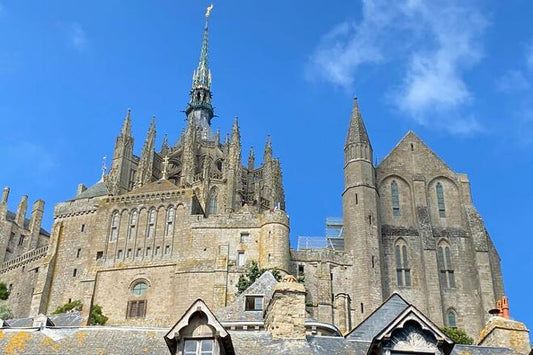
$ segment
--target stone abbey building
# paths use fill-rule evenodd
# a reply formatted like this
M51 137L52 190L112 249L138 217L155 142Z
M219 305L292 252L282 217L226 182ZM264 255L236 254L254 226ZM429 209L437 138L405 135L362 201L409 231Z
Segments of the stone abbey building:
M438 325L459 326L475 337L489 318L488 311L504 293L499 257L480 217L473 204L467 175L455 172L411 131L405 136L379 165L374 166L372 146L357 100L353 104L344 150L344 174L342 242L335 248L291 250L289 244L289 219L286 211L280 163L273 153L270 138L265 144L263 161L259 164L251 150L246 165L242 163L239 125L236 118L230 136L223 141L210 124L214 116L208 55L208 27L206 21L198 66L194 73L189 102L186 108L187 124L178 142L171 146L165 140L159 149L155 148L156 128L152 120L139 157L135 154L129 110L115 143L111 169L96 184L88 188L80 184L76 197L56 205L50 234L40 228L44 202L35 202L29 221L25 217L28 198L23 199L15 214L7 210L8 189L4 190L0 211L0 278L12 291L7 303L17 318L49 314L68 301L81 300L85 317L93 304L101 305L110 325L170 327L199 297L214 313L228 306L237 296L237 281L251 260L256 260L262 268L277 269L305 280L305 313L317 322L334 325L345 335L396 292ZM251 308L263 306L260 299Z

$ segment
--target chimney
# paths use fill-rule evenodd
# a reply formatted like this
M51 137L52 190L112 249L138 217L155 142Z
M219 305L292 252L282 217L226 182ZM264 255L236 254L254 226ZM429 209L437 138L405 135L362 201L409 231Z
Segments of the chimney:
M85 191L86 189L87 191L87 187L84 184L80 183L79 185L78 183L77 191L77 195L78 195Z
M479 335L478 345L483 346L502 347L511 349L514 354L529 354L531 349L530 346L529 331L523 323L509 319L509 302L507 297L503 296L496 304L496 309L490 311L489 313L498 315L491 317Z
M306 316L305 301L305 297L306 293L305 288L302 284L298 283L293 275L289 275L284 278L283 282L278 283L275 287L273 295L265 312L265 329L271 333L273 339L305 339L306 334L305 325Z
M27 207L27 203L28 197L27 195L23 195L16 212L16 216L15 221L19 226L20 227L24 227L25 215L26 215Z
M31 237L29 245L29 250L37 248L41 226L44 210L45 201L39 199L34 202L32 209L29 230L30 228L30 233Z
M6 205L8 200L10 189L10 188L6 186L3 190L1 202L2 205Z

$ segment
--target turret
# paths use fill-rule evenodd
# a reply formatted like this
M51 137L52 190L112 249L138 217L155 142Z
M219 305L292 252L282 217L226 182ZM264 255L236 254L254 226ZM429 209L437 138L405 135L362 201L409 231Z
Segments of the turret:
M231 137L229 145L226 169L227 187L228 191L226 205L230 212L239 208L238 203L241 201L236 201L236 196L241 174L241 148L240 133L237 116L235 118L232 129Z
M0 203L2 205L7 205L7 203L10 191L10 188L6 186L6 187L3 188L2 197Z
M44 211L44 207L45 203L43 200L39 199L34 202L32 209L29 227L30 233L30 240L28 248L30 250L34 249L38 247L38 242L41 229L41 225Z
M382 302L381 268L380 263L381 257L379 216L378 215L378 195L375 182L375 174L372 162L372 150L370 142L360 111L357 100L355 99L344 149L345 155L344 175L345 181L345 188L342 196L343 204L343 218L344 222L343 235L346 252L352 255L354 264L354 273L353 278L357 281L353 291L354 296L353 303L356 308L354 325L356 324L372 311L374 307Z
M28 195L23 195L19 204L17 208L16 214L15 221L18 226L23 227L24 225L25 217L27 210Z
M128 109L121 131L116 140L111 169L107 179L109 188L113 194L120 194L131 190L134 182L133 157L133 148L134 140L131 133L131 110Z

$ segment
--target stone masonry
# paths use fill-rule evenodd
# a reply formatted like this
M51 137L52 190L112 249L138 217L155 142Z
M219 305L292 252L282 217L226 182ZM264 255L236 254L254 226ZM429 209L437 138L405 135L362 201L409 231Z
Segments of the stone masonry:
M335 324L344 334L369 315L394 292L399 293L439 325L462 327L475 338L488 319L488 311L504 292L499 256L473 203L467 175L455 172L412 132L408 132L387 156L375 167L371 142L357 100L353 104L344 150L343 233L344 249L291 250L289 243L289 217L285 210L285 201L280 162L274 155L271 140L267 138L261 163L256 162L254 150L250 150L246 165L242 163L240 128L236 117L229 135L225 139L211 127L214 117L208 51L208 25L206 20L198 66L194 72L189 101L185 110L187 124L176 143L171 145L165 137L160 148L156 148L156 121L152 119L139 156L135 154L132 132L132 112L128 110L116 139L111 168L92 186L79 185L74 197L55 206L53 231L49 234L40 228L44 202L36 200L29 220L25 219L28 198L23 198L16 213L7 211L8 190L4 190L0 211L0 280L13 288L8 304L17 317L49 314L69 301L81 300L85 318L93 305L98 304L109 318L108 325L167 327L199 297L215 312L230 304L237 294L236 284L251 260L256 260L261 268L278 269L284 274L293 274L304 280L307 294L297 293L310 317L319 322Z

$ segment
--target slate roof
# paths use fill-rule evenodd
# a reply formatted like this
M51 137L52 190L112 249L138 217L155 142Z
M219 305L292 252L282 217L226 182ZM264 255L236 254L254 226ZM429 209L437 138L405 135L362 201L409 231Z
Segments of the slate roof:
M94 185L90 187L81 193L72 198L71 201L82 199L86 199L103 196L106 196L110 194L108 189L104 182L103 181L99 181Z
M272 297L277 281L271 273L270 271L266 271L247 289L242 294L238 296L226 307L221 309L215 313L216 317L221 321L263 321L263 311L245 311L245 299L246 295L264 295L263 304L265 309Z
M5 321L6 324L10 327L15 328L19 328L32 327L33 325L33 318L20 318L16 319L10 319Z
M409 305L399 294L393 293L385 302L349 333L345 336L349 340L362 340L371 342L374 338L381 331L402 313Z
M468 345L462 345L456 344L451 353L451 355L461 355L465 354L472 355L512 355L513 351L507 348L492 347L488 347Z
M14 222L16 218L16 213L8 210L6 214L6 219L11 222ZM25 217L24 221L24 225L23 228L25 229L29 229L30 225L30 219L26 219ZM50 233L44 229L42 228L41 227L40 232L41 235L50 236Z
M85 320L86 319L81 316L81 312L67 312L69 313L65 313L54 315L49 316L50 320L53 322L55 326L81 326Z

